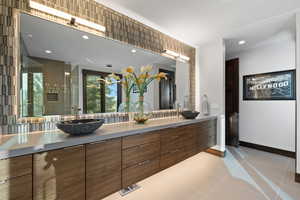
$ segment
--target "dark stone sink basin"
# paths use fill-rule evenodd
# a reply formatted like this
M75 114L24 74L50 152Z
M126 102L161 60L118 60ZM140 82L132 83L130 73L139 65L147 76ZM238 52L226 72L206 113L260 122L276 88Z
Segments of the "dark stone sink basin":
M199 112L195 111L185 111L181 112L181 115L186 119L195 119L199 114Z
M77 120L63 121L56 124L57 128L68 134L73 135L81 135L90 134L94 132L96 130L103 125L104 121L104 119L79 119L81 120Z

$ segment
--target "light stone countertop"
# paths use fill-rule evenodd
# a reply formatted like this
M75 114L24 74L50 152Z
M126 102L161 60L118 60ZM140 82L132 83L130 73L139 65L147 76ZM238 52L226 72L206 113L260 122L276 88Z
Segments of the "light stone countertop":
M186 125L209 120L217 119L216 114L211 116L200 116L193 120L187 120L179 118L164 118L149 120L146 124L142 125L138 125L133 122L127 122L105 125L101 127L92 134L81 136L71 136L59 130L37 132L33 132L16 134L12 134L0 136L0 159L4 159L19 156L42 152L52 150L69 147L73 146L97 142L104 140L127 136L131 135L140 134L148 132L168 128L173 128L179 126Z

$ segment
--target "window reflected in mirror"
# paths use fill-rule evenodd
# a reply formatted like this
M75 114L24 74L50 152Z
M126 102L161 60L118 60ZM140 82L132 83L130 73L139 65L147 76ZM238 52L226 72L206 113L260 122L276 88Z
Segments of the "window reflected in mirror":
M112 112L117 112L120 104L122 100L122 91L121 86L115 83L107 85L103 80L110 74L107 73L87 70L83 70L83 90L84 108L83 112L89 114L97 113Z

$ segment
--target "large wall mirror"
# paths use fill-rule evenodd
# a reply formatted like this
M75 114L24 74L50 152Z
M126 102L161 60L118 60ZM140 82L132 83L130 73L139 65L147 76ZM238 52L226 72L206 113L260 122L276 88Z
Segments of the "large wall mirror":
M95 35L80 31L74 28L42 19L37 17L26 14L21 14L20 19L21 23L20 44L21 67L19 77L20 88L19 93L19 117L36 117L52 115L66 115L73 114L72 108L77 107L81 108L83 113L92 113L117 112L120 104L124 99L121 86L116 84L107 85L101 80L111 73L121 73L122 69L129 66L133 66L137 69L146 65L152 65L155 72L167 72L168 80L157 81L150 85L145 94L145 99L154 110L167 109L171 109L175 108L175 101L183 105L189 95L189 64L169 58L153 52L138 48L116 41ZM137 100L138 96L133 90L132 97L132 101Z

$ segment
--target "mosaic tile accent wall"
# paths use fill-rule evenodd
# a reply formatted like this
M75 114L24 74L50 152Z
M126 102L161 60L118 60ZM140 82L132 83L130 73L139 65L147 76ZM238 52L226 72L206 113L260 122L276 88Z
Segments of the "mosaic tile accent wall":
M154 29L100 4L92 0L35 0L37 2L71 14L94 22L106 26L106 37L121 41L127 43L159 53L166 49L172 50L187 56L191 57L190 66L190 79L191 83L190 92L190 100L193 107L195 106L195 49ZM17 111L17 82L16 75L18 72L18 56L19 44L18 40L19 30L18 15L20 11L31 12L29 8L29 0L1 0L0 5L0 134L12 133L16 133Z

